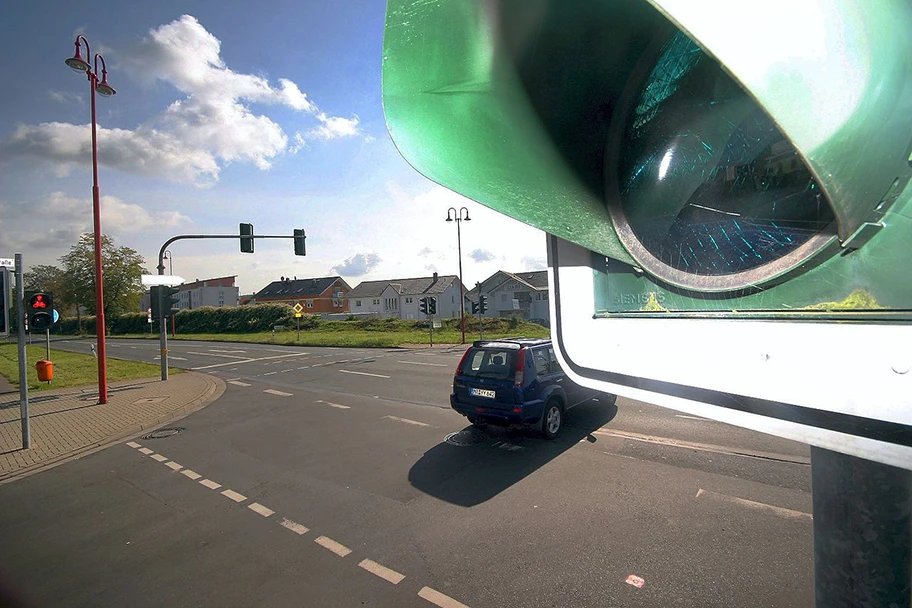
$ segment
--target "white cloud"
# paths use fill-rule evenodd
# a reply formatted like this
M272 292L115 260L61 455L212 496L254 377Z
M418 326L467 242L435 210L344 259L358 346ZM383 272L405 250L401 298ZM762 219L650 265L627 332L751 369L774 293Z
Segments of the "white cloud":
M358 135L359 117L346 118L329 115L319 109L293 81L280 77L277 87L261 76L235 72L227 66L221 56L221 42L192 16L185 15L174 21L153 29L132 47L118 52L119 67L150 85L158 82L172 85L183 95L156 116L133 129L99 129L99 163L128 172L205 185L218 181L221 165L232 162L248 162L263 170L270 168L274 158L285 151L296 153L304 144L303 136L296 135L292 144L280 125L271 118L252 109L252 103L282 106L311 115L320 124L307 134L315 139L324 141ZM43 158L55 164L55 174L64 175L75 166L89 163L90 130L88 126L56 122L34 125L19 125L5 141L0 141L0 159L28 155ZM52 98L65 102L68 96L51 91Z
M476 262L485 262L490 261L496 259L495 255L489 251L485 250L479 248L474 250L470 254L469 252L469 257Z
M332 268L331 272L344 277L359 277L367 274L379 265L381 261L381 257L375 253L370 253L366 254L358 253Z
M541 258L527 256L520 259L524 270L532 271L547 270L547 263L545 258Z
M51 90L47 94L53 101L64 104L70 104L75 103L81 106L86 106L83 95L65 91Z

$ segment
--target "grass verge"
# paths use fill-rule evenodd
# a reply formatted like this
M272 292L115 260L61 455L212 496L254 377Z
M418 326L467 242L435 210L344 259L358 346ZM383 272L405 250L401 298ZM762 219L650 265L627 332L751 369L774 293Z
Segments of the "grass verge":
M95 356L52 349L50 360L54 363L53 379L50 383L38 381L35 363L39 360L44 360L47 354L44 346L26 346L28 387L30 391L36 391L93 385L98 383L97 362ZM154 377L160 375L160 366L146 363L115 359L107 357L107 378L109 382ZM18 387L19 383L17 344L1 344L0 349L0 375L4 376L9 382Z

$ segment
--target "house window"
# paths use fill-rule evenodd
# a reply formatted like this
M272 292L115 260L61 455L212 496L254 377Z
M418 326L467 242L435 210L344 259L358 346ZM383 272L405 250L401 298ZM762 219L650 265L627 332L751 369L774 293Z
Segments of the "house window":
M355 306L357 307L361 307L361 300L355 300Z
M413 298L411 297L406 297L405 302L406 304L410 304L413 303Z
M379 305L380 303L380 299L374 299L373 301L373 305Z
M385 310L398 310L398 298L387 298L385 302Z
M314 306L314 300L306 300L306 307L309 308L313 308Z

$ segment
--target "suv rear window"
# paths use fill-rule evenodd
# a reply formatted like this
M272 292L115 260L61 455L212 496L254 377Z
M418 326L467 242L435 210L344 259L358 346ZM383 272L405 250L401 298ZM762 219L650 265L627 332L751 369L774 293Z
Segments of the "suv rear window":
M462 376L485 378L507 379L512 378L516 368L516 358L519 351L515 349L477 348L472 348L466 358L461 371Z

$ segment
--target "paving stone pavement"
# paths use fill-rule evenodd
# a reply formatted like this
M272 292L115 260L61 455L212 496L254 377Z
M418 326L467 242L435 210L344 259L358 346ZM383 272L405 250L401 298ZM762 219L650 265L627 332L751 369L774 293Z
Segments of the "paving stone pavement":
M225 382L214 376L192 372L173 374L166 383L157 378L116 382L108 386L108 404L99 405L97 386L33 392L29 393L30 449L22 449L22 431L18 389L0 394L0 484L5 483L95 451L113 443L144 432L191 413L218 399L225 390ZM5 391L12 387L7 382Z

